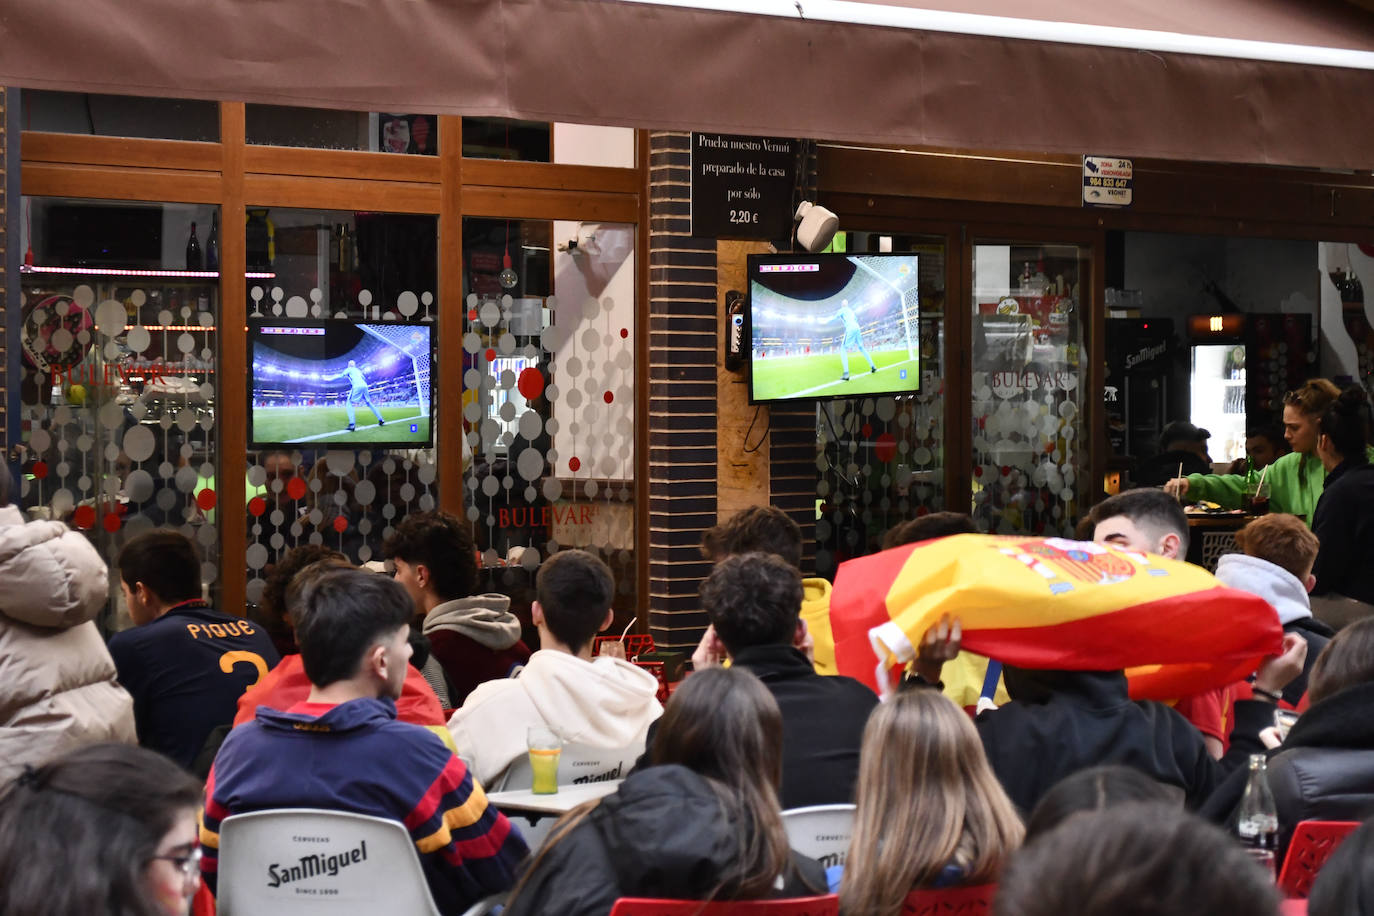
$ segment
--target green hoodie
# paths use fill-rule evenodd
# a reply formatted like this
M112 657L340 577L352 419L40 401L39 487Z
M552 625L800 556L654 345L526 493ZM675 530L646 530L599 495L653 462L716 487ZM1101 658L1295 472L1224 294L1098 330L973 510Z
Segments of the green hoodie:
M1278 458L1268 466L1265 480L1270 489L1269 512L1296 514L1310 526L1317 502L1323 491L1326 471L1317 456L1291 452ZM1242 496L1247 480L1258 480L1261 470L1251 470L1245 475L1209 475L1193 474L1188 476L1189 488L1185 498L1190 503L1205 499L1216 503L1229 510L1242 508ZM1374 448L1370 448L1371 459L1374 460Z

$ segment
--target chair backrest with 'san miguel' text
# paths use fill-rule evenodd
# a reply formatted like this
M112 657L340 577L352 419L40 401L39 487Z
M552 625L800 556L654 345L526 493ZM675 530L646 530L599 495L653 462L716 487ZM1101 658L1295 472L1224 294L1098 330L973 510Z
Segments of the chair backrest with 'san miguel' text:
M316 809L277 809L226 817L221 826L217 884L219 916L314 916L362 916L385 912L438 916L412 838L400 822L365 815Z
M1345 837L1360 825L1356 821L1317 821L1309 820L1300 822L1295 827L1278 881L1279 889L1288 897L1306 898L1319 870Z
M938 889L920 889L911 892L904 901L902 911L903 916L979 916L990 913L997 888L996 884L986 884Z
M833 895L757 901L722 901L707 903L699 901L644 898L620 898L613 906L609 916L838 916L839 910L838 896Z
M831 804L789 809L782 812L783 824L788 837L790 847L803 855L813 858L826 867L844 864L851 838L856 807L852 804Z

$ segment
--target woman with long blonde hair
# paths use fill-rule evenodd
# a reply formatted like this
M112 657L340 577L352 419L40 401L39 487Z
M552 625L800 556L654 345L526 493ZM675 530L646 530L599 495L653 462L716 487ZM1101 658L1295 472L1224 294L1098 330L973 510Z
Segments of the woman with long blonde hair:
M939 691L910 690L881 705L871 714L864 732L856 796L856 816L840 891L842 912L867 916L899 916L905 896L915 889L995 883L1004 864L1020 844L1024 831L1019 815L991 770L976 731L968 716Z

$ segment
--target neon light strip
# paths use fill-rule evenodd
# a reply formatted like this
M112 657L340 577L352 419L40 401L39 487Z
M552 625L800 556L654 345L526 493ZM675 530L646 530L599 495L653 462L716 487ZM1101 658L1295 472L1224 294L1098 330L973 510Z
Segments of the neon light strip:
M20 273L65 274L99 276L122 276L201 279L218 279L221 273L216 271L163 270L141 269L30 266L20 267ZM276 279L275 272L246 272L244 276L249 279Z
M142 327L148 331L184 331L188 332L195 331L213 331L217 328L212 325L208 326L194 325L145 325L141 326L131 325L126 325L124 330L127 332L137 327Z
M1374 70L1374 52L1328 47L1220 37L1185 33L902 7L876 3L858 3L848 0L653 0L621 0L628 2L821 21L1107 47L1367 70Z

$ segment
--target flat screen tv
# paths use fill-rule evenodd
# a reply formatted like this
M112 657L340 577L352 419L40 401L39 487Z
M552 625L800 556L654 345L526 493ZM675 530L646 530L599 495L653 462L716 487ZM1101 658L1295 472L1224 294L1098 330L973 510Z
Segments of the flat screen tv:
M751 353L750 402L757 403L791 400L915 393L920 387L918 255L885 253L881 254L800 254L758 255L748 258L749 287L746 310Z
M48 266L89 266L146 269L162 268L162 239L163 215L161 207L136 207L89 204L57 204L47 208L44 259Z
M250 321L249 339L251 358L249 439L252 447L298 446L331 448L422 447L433 443L431 373L433 361L433 324L424 323L273 319Z

